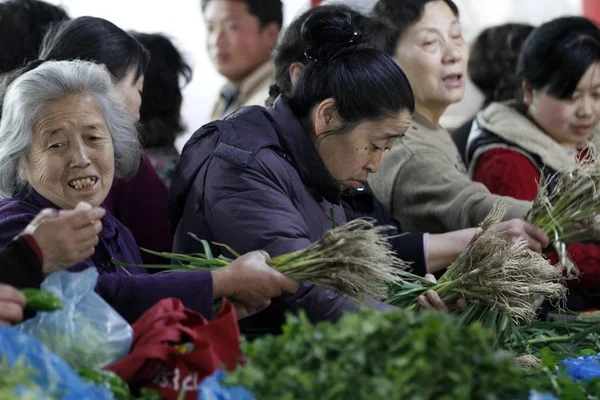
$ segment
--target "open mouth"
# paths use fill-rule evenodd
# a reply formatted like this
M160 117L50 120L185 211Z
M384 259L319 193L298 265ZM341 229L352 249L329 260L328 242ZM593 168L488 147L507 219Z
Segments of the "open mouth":
M463 74L452 74L445 76L443 79L444 82L452 84L457 84L461 83L463 76Z
M68 182L68 185L73 188L77 190L83 189L94 185L98 182L98 178L93 176L89 176L91 177L79 178L75 179Z

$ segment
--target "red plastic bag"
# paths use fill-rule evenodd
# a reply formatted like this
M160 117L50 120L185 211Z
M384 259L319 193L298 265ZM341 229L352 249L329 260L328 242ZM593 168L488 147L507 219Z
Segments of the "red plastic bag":
M186 308L180 300L172 298L162 300L145 313L133 326L134 338L131 354L106 368L116 373L135 390L142 387L148 387L157 391L166 399L176 399L182 390L186 391L185 400L197 400L198 387L203 379L222 367L233 370L242 357L240 342L240 335L234 307L224 299L222 308L212 321L207 321L201 314Z

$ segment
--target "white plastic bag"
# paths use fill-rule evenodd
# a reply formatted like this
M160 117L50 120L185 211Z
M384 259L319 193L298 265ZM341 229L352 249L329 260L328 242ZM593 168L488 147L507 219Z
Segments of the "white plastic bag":
M63 305L61 310L50 312L38 312L35 317L17 326L19 330L34 336L44 343L47 347L70 365L73 369L90 368L101 368L114 362L128 354L133 340L133 329L117 312L94 291L99 274L95 268L89 268L81 272L73 273L66 271L54 272L42 283L41 288L54 293L61 298Z

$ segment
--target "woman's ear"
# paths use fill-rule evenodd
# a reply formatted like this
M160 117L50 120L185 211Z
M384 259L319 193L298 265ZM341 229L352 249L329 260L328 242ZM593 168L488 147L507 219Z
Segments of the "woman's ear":
M294 62L289 66L289 70L288 71L292 85L294 85L298 80L300 75L305 65L299 62Z
M532 86L528 83L523 81L522 85L523 97L523 103L528 106L530 106L533 102L533 90Z
M324 100L316 106L313 116L314 128L314 133L317 138L322 135L329 133L338 129L341 127L341 122L337 111L335 99L329 98Z

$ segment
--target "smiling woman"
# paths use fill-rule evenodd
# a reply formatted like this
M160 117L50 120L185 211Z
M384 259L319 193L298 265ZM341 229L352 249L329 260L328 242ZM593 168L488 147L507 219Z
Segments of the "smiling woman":
M27 155L26 179L37 192L61 208L68 209L74 208L81 200L98 207L105 199L112 185L114 170L114 153L112 140L106 123L95 99L89 94L74 94L47 103L41 111L45 118L37 121L34 126L32 142Z
M538 183L543 179L548 179L558 171L573 168L579 160L596 161L600 139L600 29L590 21L579 17L565 17L548 22L535 29L524 44L519 59L517 73L522 81L523 93L512 101L505 103L493 103L477 115L468 143L467 154L473 179L486 185L492 193L532 201L538 193ZM568 281L569 286L600 289L600 246L596 243L574 243L568 246L567 251L582 274L579 279ZM579 294L579 304L570 304L574 308L598 306L597 296L590 296ZM550 259L558 262L557 254L551 254ZM570 299L576 297L577 293L571 290Z
M67 62L45 62L16 79L8 89L3 106L3 116L0 122L0 207L0 248L4 248L13 238L27 227L43 209L59 209L59 215L83 201L103 207L114 176L125 177L135 174L138 165L140 145L135 136L135 122L124 108L106 70L95 64L81 61ZM71 272L95 267L100 274L96 291L124 317L131 322L164 297L179 297L186 305L210 318L213 297L235 297L238 302L237 309L241 318L259 309L284 290L294 291L298 285L268 267L263 253L256 252L240 258L216 272L201 271L167 275L149 275L144 268L117 269L111 260L137 265L142 263L137 244L129 230L108 211L101 221L79 220L76 224L101 226L101 232L88 243L96 250L70 267Z

